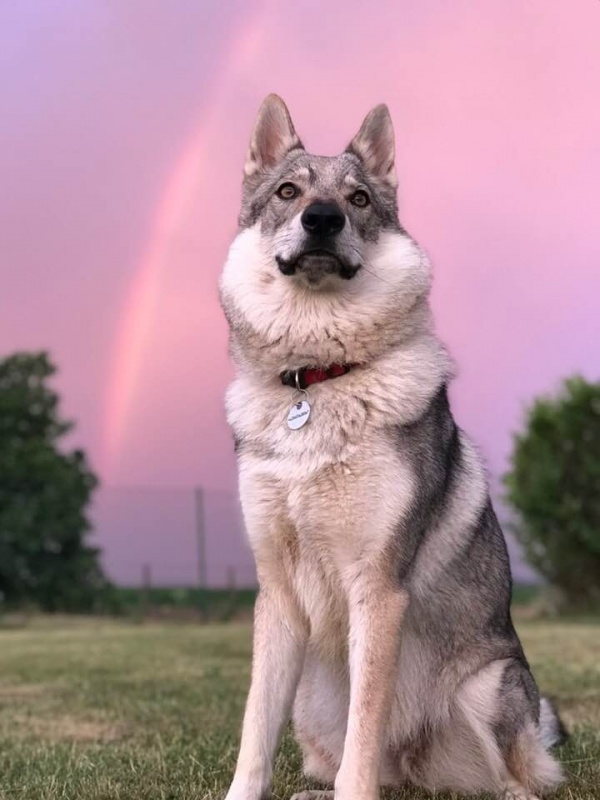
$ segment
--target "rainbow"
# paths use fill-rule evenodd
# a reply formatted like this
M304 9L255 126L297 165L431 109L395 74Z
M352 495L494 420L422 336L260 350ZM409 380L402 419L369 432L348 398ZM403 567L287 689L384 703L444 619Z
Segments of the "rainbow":
M108 482L114 481L118 468L119 455L126 445L128 423L132 416L147 354L147 341L152 330L167 266L175 256L172 246L192 222L191 211L201 186L207 150L207 144L218 130L219 112L223 105L222 98L231 92L231 84L250 69L262 46L271 2L263 2L257 11L234 38L224 69L214 82L211 101L207 105L208 113L185 146L170 172L160 199L146 248L128 292L123 314L118 328L113 351L111 376L109 381L103 427L103 449L100 465L101 473Z

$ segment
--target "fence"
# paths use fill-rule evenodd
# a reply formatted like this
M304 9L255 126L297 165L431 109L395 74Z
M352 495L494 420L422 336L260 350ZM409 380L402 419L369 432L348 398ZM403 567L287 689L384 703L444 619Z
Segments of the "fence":
M103 487L98 491L92 510L95 543L101 548L103 564L108 575L116 584L123 586L140 586L144 585L176 587L247 588L255 586L256 580L251 553L245 539L238 498L235 493L193 488L139 487Z
M252 588L257 583L251 554L245 537L237 495L233 492L186 488L142 487L104 487L98 491L92 512L96 541L103 553L103 562L108 575L117 585L128 586L236 588ZM518 546L504 525L515 579L520 582L531 582L536 577L523 561ZM506 519L507 515L500 502L495 503L500 519Z

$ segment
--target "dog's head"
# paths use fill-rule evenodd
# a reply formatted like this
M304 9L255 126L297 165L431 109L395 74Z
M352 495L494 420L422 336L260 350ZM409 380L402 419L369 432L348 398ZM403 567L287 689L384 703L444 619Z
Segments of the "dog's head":
M240 230L233 243L220 280L221 301L232 332L232 352L237 360L271 369L289 369L309 364L354 363L369 361L414 334L416 327L427 327L430 272L428 258L398 222L393 128L387 107L381 105L372 110L344 152L332 158L307 154L294 128L286 106L280 98L270 94L260 109L245 164Z
M379 105L368 114L360 130L342 154L335 157L321 157L308 154L301 143L284 102L277 95L269 95L259 110L245 166L240 226L247 229L259 223L263 241L282 275L311 288L322 289L335 287L336 280L351 280L365 264L365 244L377 241L382 230L400 230L397 214L393 127L387 106Z

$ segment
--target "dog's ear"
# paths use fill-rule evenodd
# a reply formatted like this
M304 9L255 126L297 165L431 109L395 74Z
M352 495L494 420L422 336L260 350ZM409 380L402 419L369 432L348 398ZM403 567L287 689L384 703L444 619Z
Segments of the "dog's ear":
M295 130L288 110L282 99L277 94L270 94L263 102L259 109L246 160L244 171L247 179L260 171L271 168L277 164L291 149L304 148Z
M366 116L358 133L353 139L346 149L359 157L370 174L396 188L397 184L397 178L395 168L395 145L393 125L388 108L385 104L380 104L371 110Z

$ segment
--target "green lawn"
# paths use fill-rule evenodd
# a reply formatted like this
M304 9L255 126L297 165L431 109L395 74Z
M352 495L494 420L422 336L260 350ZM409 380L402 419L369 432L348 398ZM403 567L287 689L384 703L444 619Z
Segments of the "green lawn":
M249 673L251 634L249 625L133 624L129 622L40 618L21 628L0 628L0 798L31 800L82 799L91 800L163 798L205 800L223 797L232 772ZM575 735L560 754L571 780L556 796L560 798L600 798L600 624L578 622L522 622L519 626L527 652L542 689L558 699L562 714ZM273 797L284 798L306 786L296 748L288 736L278 761ZM387 798L423 798L428 795L412 790L386 794Z

